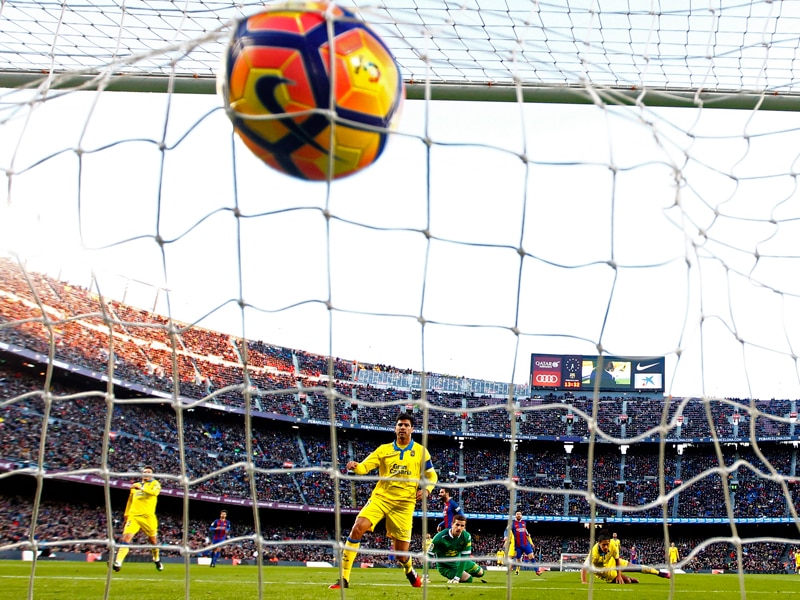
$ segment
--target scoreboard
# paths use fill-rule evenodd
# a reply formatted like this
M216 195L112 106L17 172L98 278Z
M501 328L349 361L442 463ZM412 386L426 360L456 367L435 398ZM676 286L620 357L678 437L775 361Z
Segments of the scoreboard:
M622 357L605 355L601 356L532 354L530 383L532 389L545 390L573 391L582 390L592 392L599 380L599 391L664 392L665 357Z

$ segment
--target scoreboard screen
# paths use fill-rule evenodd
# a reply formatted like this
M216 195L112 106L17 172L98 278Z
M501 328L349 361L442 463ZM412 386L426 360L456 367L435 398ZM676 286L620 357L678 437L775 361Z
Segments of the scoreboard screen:
M593 391L599 380L599 391L664 392L665 357L622 357L605 355L601 356L532 354L530 388L540 390L545 389L565 391Z

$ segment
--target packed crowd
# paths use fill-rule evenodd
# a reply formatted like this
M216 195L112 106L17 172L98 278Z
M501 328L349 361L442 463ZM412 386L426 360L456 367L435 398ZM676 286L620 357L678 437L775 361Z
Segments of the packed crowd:
M357 384L357 369L391 370L396 368L321 356L173 322L162 316L101 297L85 289L32 272L24 273L7 259L0 264L0 340L28 350L48 354L52 342L56 359L103 373L113 366L114 376L131 386L144 386L170 394L176 392L187 401L202 400L212 404L243 408L248 401L256 411L306 419L328 421L330 402L339 423L378 427L390 422L400 406L427 406L429 430L476 436L511 434L512 423L519 437L547 436L586 438L594 401L593 397L555 394L517 398L510 404L506 397L479 396L427 390L423 404L420 390L386 389ZM640 398L601 396L597 401L598 432L618 439L662 432L673 440L717 437L748 440L752 417L758 437L793 436L796 425L797 401L780 399L752 402L746 399ZM108 334L114 335L113 356L109 352ZM662 424L664 402L668 403L666 417ZM173 347L177 368L173 373Z
M36 542L56 553L69 552L104 554L108 553L108 544L101 541L118 538L122 528L122 506L112 506L112 528L108 531L105 506L49 499L40 503L37 517ZM330 560L333 543L329 530L322 528L311 529L297 525L277 526L266 524L261 527L261 545L265 559L272 557L286 561ZM0 496L0 508L5 516L0 522L0 548L26 549L31 536L32 502L30 498L19 496ZM222 554L226 559L252 560L257 552L259 539L252 525L233 523L229 543L223 547ZM161 510L159 514L159 542L164 548L163 553L168 556L179 556L183 537L183 521L180 515ZM202 555L210 543L208 527L213 517L203 518L191 518L188 523L188 548L195 555ZM134 554L147 554L147 549L135 549Z
M45 435L43 465L49 470L107 469L122 474L147 461L165 477L164 486L177 488L183 465L192 491L232 497L250 497L247 457L255 465L258 500L317 506L334 506L336 489L331 476L334 461L329 429L321 425L291 429L270 418L254 418L248 432L241 416L204 408L180 409L180 430L174 406L125 400L111 405L108 433L109 453L103 463L102 448L109 406L102 392L88 390L78 384L53 380L49 394L42 394L40 376L7 367L0 369L0 395L17 399L4 407L0 441L0 458L21 465L38 464L41 435ZM642 445L621 454L619 446L597 444L590 464L587 445L573 445L568 453L563 443L519 442L512 448L507 441L430 435L427 444L435 457L441 478L463 489L464 501L476 512L499 514L507 512L510 499L508 475L518 484L517 498L538 515L582 517L591 514L589 487L590 470L595 514L606 517L620 515L662 517L664 508L660 500L661 473L666 494L683 485L680 493L667 499L668 517L715 517L725 505L725 486L730 489L734 515L752 517L788 517L790 504L800 500L795 478L797 449L785 444L765 444L760 448L768 465L751 449L737 445L723 446L724 468L720 468L713 446L668 447L661 470L658 445ZM343 429L337 432L337 467L366 456L384 433ZM372 481L352 480L358 503L364 503L371 489ZM345 479L340 486L350 498L349 482ZM772 469L783 478L769 477ZM180 465L181 447L186 461Z

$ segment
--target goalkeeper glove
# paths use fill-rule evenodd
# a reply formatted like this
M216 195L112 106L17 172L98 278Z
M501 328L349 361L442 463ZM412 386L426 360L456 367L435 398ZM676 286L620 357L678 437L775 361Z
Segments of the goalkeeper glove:
M455 577L449 580L448 581L449 584L456 584L460 583L460 579L459 577Z

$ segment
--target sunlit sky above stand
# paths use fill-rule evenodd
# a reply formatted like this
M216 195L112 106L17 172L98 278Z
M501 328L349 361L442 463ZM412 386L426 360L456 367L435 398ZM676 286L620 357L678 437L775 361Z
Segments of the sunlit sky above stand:
M86 286L90 280L81 264L95 264L103 293L152 309L156 287L167 287L172 317L252 339L363 361L492 380L526 382L531 352L597 354L599 345L610 354L667 357L667 394L800 398L795 354L800 332L796 166L800 121L796 113L466 102L407 102L397 134L378 163L360 174L327 186L296 181L267 169L233 137L217 96L86 92L49 101L8 121L8 110L0 114L0 167L12 175L8 202L0 210L2 248L40 257L50 270ZM465 9L447 14L471 19L479 13ZM163 180L158 141L165 136ZM22 92L3 92L4 102L14 101ZM80 181L75 147L83 150ZM153 239L157 232L169 242L162 249ZM148 284L127 283L109 272Z

